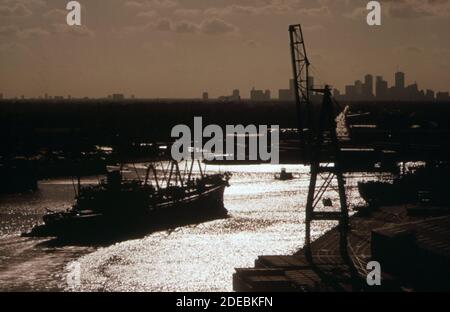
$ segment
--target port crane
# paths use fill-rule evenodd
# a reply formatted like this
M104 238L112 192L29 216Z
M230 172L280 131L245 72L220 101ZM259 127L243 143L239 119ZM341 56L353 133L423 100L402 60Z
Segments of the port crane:
M339 222L340 244L341 254L344 260L349 260L347 249L347 237L349 229L348 207L345 189L345 181L341 161L341 153L336 130L337 104L332 97L330 88L327 84L324 88L315 89L310 83L309 69L310 64L301 25L290 25L289 30L296 106L297 110L298 128L303 159L305 163L310 165L310 178L305 215L305 256L312 261L311 242L311 227L314 221L334 220ZM339 210L318 210L318 205L322 200L325 206L331 206L330 199L322 199L325 193L330 187L338 191L340 205ZM317 107L311 102L310 95L311 91L322 95L322 103ZM337 184L337 188L333 186Z

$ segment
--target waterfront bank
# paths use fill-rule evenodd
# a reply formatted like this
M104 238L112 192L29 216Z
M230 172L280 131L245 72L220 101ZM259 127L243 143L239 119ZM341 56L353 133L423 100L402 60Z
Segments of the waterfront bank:
M302 249L292 255L278 256L270 255L257 257L254 268L237 269L233 276L233 290L238 291L293 291L297 292L328 291L336 292L359 291L449 291L447 283L450 276L449 266L450 262L450 216L448 207L423 207L415 205L383 207L375 210L365 209L352 216L350 223L351 230L348 237L348 254L357 273L344 261L339 252L339 232L335 227L312 243L313 262L308 261ZM378 261L381 266L381 286L369 286L366 281L368 272L366 264L370 261Z

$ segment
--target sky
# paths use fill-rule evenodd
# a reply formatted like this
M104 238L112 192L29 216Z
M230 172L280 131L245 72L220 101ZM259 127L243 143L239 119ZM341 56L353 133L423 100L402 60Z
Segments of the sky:
M308 52L317 85L326 83L340 89L369 73L384 76L391 85L396 69L406 72L407 83L417 82L420 89L450 90L450 0L382 0L382 25L377 27L367 26L366 19L368 1L361 0L80 0L82 26L70 27L66 24L66 0L0 0L0 92L6 97L22 96L36 97L44 94L81 97L103 97L113 93L122 93L142 98L199 98L203 91L208 91L211 97L230 94L237 87L246 98L251 88L270 89L275 97L279 88L288 88L291 71L288 29L289 24L302 23Z

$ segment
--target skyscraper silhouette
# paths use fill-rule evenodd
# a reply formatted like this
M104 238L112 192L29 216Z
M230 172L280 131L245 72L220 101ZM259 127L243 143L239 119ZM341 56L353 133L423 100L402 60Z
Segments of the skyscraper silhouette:
M363 94L364 98L372 98L373 96L373 76L369 74L368 73L365 77L365 79L363 87Z
M405 73L401 72L396 72L395 75L395 88L400 90L405 88Z

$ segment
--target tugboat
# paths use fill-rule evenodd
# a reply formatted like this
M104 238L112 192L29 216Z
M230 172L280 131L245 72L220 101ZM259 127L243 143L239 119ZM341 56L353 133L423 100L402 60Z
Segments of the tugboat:
M203 172L199 161L200 175L194 179L192 171L194 162L192 162L186 179L181 175L178 162L170 161L169 170L163 172L164 178L160 182L156 168L153 164L147 166L144 180L137 179L125 180L122 166L118 169L108 172L106 178L96 186L79 187L75 203L72 208L64 212L51 212L43 217L44 224L35 227L23 236L42 237L53 237L73 239L96 239L104 236L111 237L118 235L138 233L150 229L161 229L226 217L227 213L223 203L223 196L224 190L229 184L230 173L207 175Z
M275 175L275 179L278 180L285 181L294 179L294 177L292 173L286 171L286 168L282 168L280 173L279 173Z

